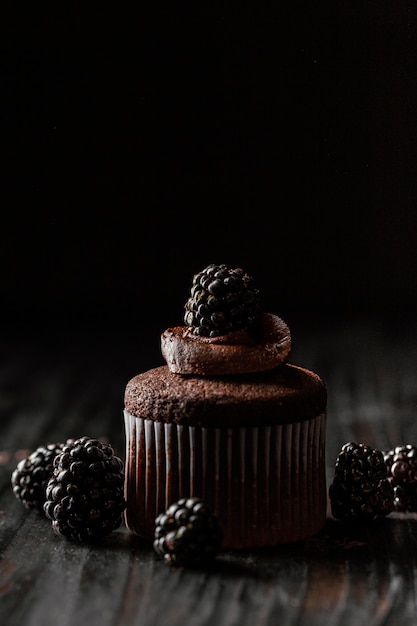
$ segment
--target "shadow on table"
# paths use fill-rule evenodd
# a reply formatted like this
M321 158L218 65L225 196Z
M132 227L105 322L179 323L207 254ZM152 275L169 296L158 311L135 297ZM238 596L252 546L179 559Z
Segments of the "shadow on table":
M415 552L409 548L417 545L417 513L392 514L386 518L365 524L348 525L328 517L324 527L317 535L302 541L274 547L246 550L225 550L220 553L213 563L208 566L192 569L214 574L261 579L275 578L296 568L308 568L310 573L316 570L327 572L326 578L331 577L336 571L357 568L363 571L375 571L388 572L394 567L400 570L404 570L415 565ZM130 550L134 557L146 561L161 561L161 568L167 566L154 552L151 544L123 528L106 539L105 549L111 551ZM169 566L172 569L185 569Z

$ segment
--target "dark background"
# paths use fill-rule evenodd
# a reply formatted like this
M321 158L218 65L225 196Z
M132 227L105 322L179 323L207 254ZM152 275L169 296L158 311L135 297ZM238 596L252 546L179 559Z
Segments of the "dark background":
M89 15L70 7L66 15L39 10L3 18L1 124L3 154L0 271L3 330L7 333L62 331L111 332L131 328L144 337L182 322L182 310L193 274L214 261L242 267L255 276L264 295L264 307L293 322L308 324L313 318L331 321L363 316L396 324L414 319L416 302L417 10L413 2L364 2L294 3L285 8L272 3L257 7L241 2L219 7L204 2L143 8L138 15L121 8Z

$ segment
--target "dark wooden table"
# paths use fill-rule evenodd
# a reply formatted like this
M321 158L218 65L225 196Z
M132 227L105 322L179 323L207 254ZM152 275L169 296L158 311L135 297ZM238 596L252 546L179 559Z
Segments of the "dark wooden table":
M99 546L77 545L54 535L49 522L38 513L27 511L13 495L10 484L11 473L20 458L43 443L84 435L108 439L118 455L124 458L123 395L126 382L139 371L161 364L158 343L138 335L127 342L122 332L110 334L61 335L40 330L35 339L3 332L0 359L0 625L5 626L69 626L95 624L102 626L233 626L340 624L364 625L417 624L417 514L391 514L384 520L352 530L332 519L330 512L324 530L307 541L264 550L223 551L211 568L193 570L172 568L157 558L152 548L121 526ZM335 459L343 443L354 439L382 449L417 441L417 328L409 325L394 326L373 319L347 324L296 323L293 329L294 349L291 361L310 368L323 375L328 387L327 469L329 482L332 478Z

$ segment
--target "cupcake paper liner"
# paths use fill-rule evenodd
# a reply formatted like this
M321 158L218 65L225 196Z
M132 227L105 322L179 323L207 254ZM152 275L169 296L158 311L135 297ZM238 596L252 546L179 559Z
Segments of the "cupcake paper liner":
M300 540L313 535L323 527L326 516L327 493L325 471L325 444L326 412L313 419L266 427L214 428L178 425L134 417L124 410L126 437L125 492L127 507L125 514L126 526L137 535L153 540L156 516L182 497L199 496L209 504L219 519L224 533L223 548L247 548L269 546Z

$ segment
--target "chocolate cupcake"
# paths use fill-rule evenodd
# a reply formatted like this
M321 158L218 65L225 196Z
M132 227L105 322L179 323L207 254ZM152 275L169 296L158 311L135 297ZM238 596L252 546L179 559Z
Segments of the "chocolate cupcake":
M161 350L167 364L139 374L128 382L125 393L126 462L125 467L126 526L135 533L152 541L156 516L179 498L193 496L203 498L215 512L222 526L224 548L250 548L276 545L306 538L318 532L324 525L326 512L325 445L327 392L323 380L315 373L288 362L291 349L291 334L285 322L275 315L261 312L259 294L252 278L239 269L232 270L223 265L211 265L194 276L190 297L185 306L184 325L167 329L161 336Z

